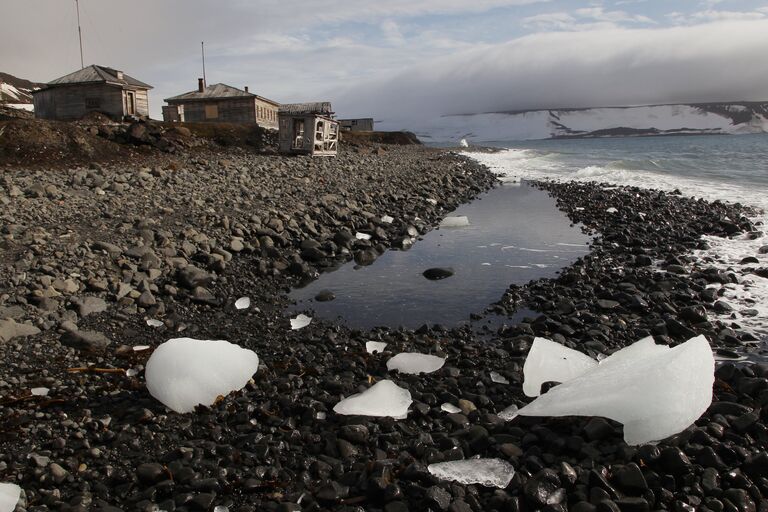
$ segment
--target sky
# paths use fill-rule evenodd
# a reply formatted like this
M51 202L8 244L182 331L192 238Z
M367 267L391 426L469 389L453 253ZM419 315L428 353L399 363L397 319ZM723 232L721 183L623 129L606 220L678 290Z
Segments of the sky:
M283 103L330 100L339 117L369 117L405 128L412 119L452 114L553 108L768 99L768 0L163 0L79 0L85 62L111 66L154 86L149 96L153 117L159 118L163 99L195 89L201 69L200 41L205 41L207 83L222 82ZM44 83L80 68L75 0L3 0L0 19L0 71Z

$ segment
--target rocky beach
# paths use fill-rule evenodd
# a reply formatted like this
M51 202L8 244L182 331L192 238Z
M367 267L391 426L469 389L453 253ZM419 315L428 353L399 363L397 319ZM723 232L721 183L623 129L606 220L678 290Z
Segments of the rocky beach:
M737 204L690 199L674 193L590 183L535 183L554 197L560 209L594 237L589 254L562 270L559 277L511 287L484 314L511 316L525 308L537 314L486 332L428 324L416 329L381 327L364 331L317 319L295 331L285 311L291 287L339 264L373 265L384 251L406 249L457 207L496 185L496 176L464 154L416 145L406 136L346 140L337 158L277 157L267 134L205 133L154 126L120 128L83 124L56 131L55 125L16 120L0 128L0 170L0 479L24 490L18 510L117 511L442 511L768 511L768 363L723 362L716 367L713 404L692 427L657 444L626 445L621 424L598 417L506 418L500 412L531 401L522 393L523 363L535 336L546 337L598 359L651 334L659 344L676 345L702 333L723 358L757 354L762 341L728 317L730 305L720 299L728 285L745 278L692 255L706 243L701 237L763 236L749 209ZM173 413L147 392L143 371L152 351L163 342L178 337L228 341L257 352L261 365L245 388L187 414ZM405 420L339 415L332 410L340 400L387 379L408 390L414 401ZM429 464L475 457L503 459L516 471L503 489L441 480L427 470ZM445 366L430 374L410 375L387 370L387 360L400 351L445 356ZM57 137L21 143L29 134L52 127ZM386 342L385 352L372 354L365 349L367 341ZM753 254L751 273L765 277L768 271ZM249 308L234 307L240 297L250 297Z

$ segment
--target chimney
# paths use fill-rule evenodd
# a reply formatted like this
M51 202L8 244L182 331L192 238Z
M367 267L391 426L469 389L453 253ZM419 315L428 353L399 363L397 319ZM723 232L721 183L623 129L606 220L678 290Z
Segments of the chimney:
M250 87L246 86L245 85L244 90L247 94L249 92L249 88Z
M121 71L116 71L116 76L118 79L123 80L124 78L124 73Z
M198 78L198 92L204 92L205 86L204 79L202 78Z

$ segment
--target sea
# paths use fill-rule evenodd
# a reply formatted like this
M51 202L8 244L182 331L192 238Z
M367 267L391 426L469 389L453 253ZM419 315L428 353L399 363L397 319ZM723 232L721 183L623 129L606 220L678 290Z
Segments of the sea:
M689 197L735 202L757 208L753 220L761 231L765 232L768 218L768 134L748 135L669 136L655 137L580 139L556 139L533 141L485 141L481 145L504 148L498 153L468 152L468 155L486 165L506 182L543 179L561 181L600 182L611 186L624 185L669 191L677 190ZM697 251L694 256L712 261L707 265L735 270L740 280L739 284L728 285L724 298L735 310L734 314L722 316L721 320L737 323L764 341L768 341L768 280L749 272L750 267L768 267L768 254L759 254L759 248L768 245L768 233L761 237L754 239L742 235L734 238L705 237L711 247L704 251ZM743 265L739 262L746 256L756 256L761 263Z

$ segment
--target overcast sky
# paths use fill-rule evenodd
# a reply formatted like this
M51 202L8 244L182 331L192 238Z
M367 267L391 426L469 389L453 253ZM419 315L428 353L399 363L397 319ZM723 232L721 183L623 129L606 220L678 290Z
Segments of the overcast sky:
M768 1L742 0L291 0L80 0L85 62L112 66L154 86L150 99L153 116L159 117L163 98L193 90L201 73L200 42L205 40L207 83L223 82L282 102L331 100L340 117L367 116L404 124L415 116L526 109L704 101L768 100ZM25 0L3 3L0 18L0 71L36 81L48 81L80 68L75 0Z

